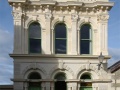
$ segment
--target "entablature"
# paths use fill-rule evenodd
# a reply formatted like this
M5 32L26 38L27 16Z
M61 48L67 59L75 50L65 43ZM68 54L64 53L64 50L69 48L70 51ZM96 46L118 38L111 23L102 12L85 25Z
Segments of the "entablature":
M58 8L56 7L62 8L69 9L67 8L72 9L73 8L78 10L82 9L83 10L87 8L96 8L94 9L99 10L102 6L103 8L101 9L106 10L107 9L108 10L112 9L110 8L115 4L112 2L105 2L101 1L103 2L99 1L96 1L92 3L89 2L85 3L84 0L80 1L82 2L76 1L69 1L63 2L53 1L49 1L43 0L45 1L41 0L43 1L35 1L37 0L33 1L34 0L30 1L26 0L27 1L23 0L22 1L20 0L16 0L18 1L13 0L9 0L10 5L16 8L19 7L24 8L22 7L26 8L31 7L35 8L40 7L44 7L45 9L46 5L48 8L48 6L52 8L53 9Z

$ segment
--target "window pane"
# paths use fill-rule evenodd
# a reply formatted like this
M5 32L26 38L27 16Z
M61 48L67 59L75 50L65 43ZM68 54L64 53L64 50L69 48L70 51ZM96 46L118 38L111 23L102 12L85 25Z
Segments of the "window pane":
M90 41L88 40L81 40L80 45L80 53L83 54L89 54L90 50Z
M91 29L89 24L86 24L82 26L80 32L81 39L90 39L90 29Z
M55 53L58 54L66 54L66 40L58 39L56 39L55 42Z
M41 51L41 39L30 39L30 53L40 53Z
M56 25L55 28L55 38L66 38L66 27L64 23L60 23Z
M41 38L41 31L40 24L36 22L35 22L31 24L29 28L29 34L30 36L28 37L33 38Z

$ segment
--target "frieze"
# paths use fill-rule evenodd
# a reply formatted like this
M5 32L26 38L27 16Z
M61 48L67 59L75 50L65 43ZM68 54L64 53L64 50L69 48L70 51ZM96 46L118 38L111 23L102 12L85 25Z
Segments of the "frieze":
M98 15L98 21L107 21L109 19L109 15Z

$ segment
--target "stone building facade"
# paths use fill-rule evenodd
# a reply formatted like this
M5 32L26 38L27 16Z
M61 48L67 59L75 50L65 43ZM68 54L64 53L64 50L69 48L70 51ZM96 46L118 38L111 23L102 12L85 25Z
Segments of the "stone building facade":
M111 74L107 72L107 61L110 57L108 55L107 38L108 24L109 14L108 12L112 7L114 3L110 2L107 0L8 0L10 5L13 7L14 27L14 51L10 55L14 60L14 78L12 79L14 83L14 90L72 90L111 90ZM98 57L101 52L105 57L101 66L99 66L99 62Z
M120 90L120 60L108 68L112 75L112 79L111 90Z

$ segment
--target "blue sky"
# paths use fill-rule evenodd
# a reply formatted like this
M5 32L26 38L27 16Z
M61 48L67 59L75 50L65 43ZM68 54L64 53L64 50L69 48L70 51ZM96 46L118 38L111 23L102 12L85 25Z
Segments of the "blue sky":
M9 5L8 6L7 0L0 0L0 68L1 66L0 71L0 84L12 84L12 81L11 83L10 78L13 78L13 59L9 57L9 53L12 53L13 49L13 18L11 13L12 9ZM115 6L113 7L109 13L110 13L110 17L108 25L108 43L109 51L109 55L113 56L112 57L108 62L109 65L111 65L119 60L120 60L120 0L111 0L109 1L113 1L115 2Z

